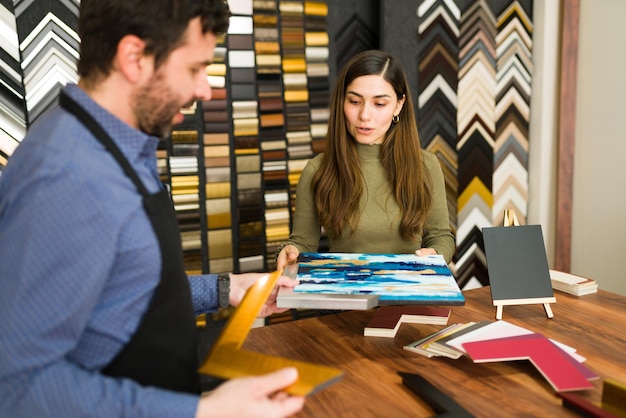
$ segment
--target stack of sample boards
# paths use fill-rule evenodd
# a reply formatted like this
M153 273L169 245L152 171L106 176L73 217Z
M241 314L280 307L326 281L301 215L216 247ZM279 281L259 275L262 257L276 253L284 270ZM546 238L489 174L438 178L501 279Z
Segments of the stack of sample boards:
M591 381L600 377L582 364L586 359L579 355L574 348L552 340L543 335L502 320L494 321L486 321L476 323L454 324L438 332L405 346L406 350L418 353L427 357L440 356L456 359L466 355L476 363L521 360L530 360L551 385L556 392L593 389Z

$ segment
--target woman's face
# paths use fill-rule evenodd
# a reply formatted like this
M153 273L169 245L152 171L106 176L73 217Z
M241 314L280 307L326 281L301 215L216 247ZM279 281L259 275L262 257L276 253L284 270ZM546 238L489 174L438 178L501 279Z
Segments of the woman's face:
M344 112L348 126L348 131L359 144L381 144L392 122L393 116L399 114L405 99L398 100L395 92L390 83L379 75L368 75L355 78L346 90L344 105Z

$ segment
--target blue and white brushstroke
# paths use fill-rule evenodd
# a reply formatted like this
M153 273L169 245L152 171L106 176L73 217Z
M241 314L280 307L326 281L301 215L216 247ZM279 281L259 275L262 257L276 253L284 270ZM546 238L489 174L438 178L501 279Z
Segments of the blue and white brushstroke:
M324 294L378 294L380 303L463 303L464 297L442 255L420 257L408 254L372 254L350 253L300 253L297 278L301 282L295 287L294 292Z

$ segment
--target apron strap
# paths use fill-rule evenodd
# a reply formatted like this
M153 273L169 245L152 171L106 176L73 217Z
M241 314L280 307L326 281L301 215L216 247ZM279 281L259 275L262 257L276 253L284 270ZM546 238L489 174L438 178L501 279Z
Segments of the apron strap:
M110 136L94 118L83 108L71 98L66 93L62 92L59 99L60 105L79 119L101 142L107 151L109 151L118 162L125 174L129 177L143 197L147 197L149 193L128 161L119 148Z

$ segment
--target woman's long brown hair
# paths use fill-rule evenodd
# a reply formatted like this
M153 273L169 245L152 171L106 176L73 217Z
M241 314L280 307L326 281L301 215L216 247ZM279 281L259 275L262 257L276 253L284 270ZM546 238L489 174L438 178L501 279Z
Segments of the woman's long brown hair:
M364 188L363 179L356 147L356 142L349 133L344 113L344 107L346 88L358 77L368 75L381 75L393 88L397 95L398 100L405 99L399 122L391 125L381 146L380 157L395 199L400 209L402 217L399 227L401 236L405 239L410 240L421 234L432 207L431 181L424 167L415 117L407 80L400 63L390 54L376 50L368 50L360 53L351 59L343 68L335 85L331 101L325 151L320 167L315 174L312 181L312 190L318 215L323 227L337 238L341 237L347 225L354 231L359 226L359 205Z

